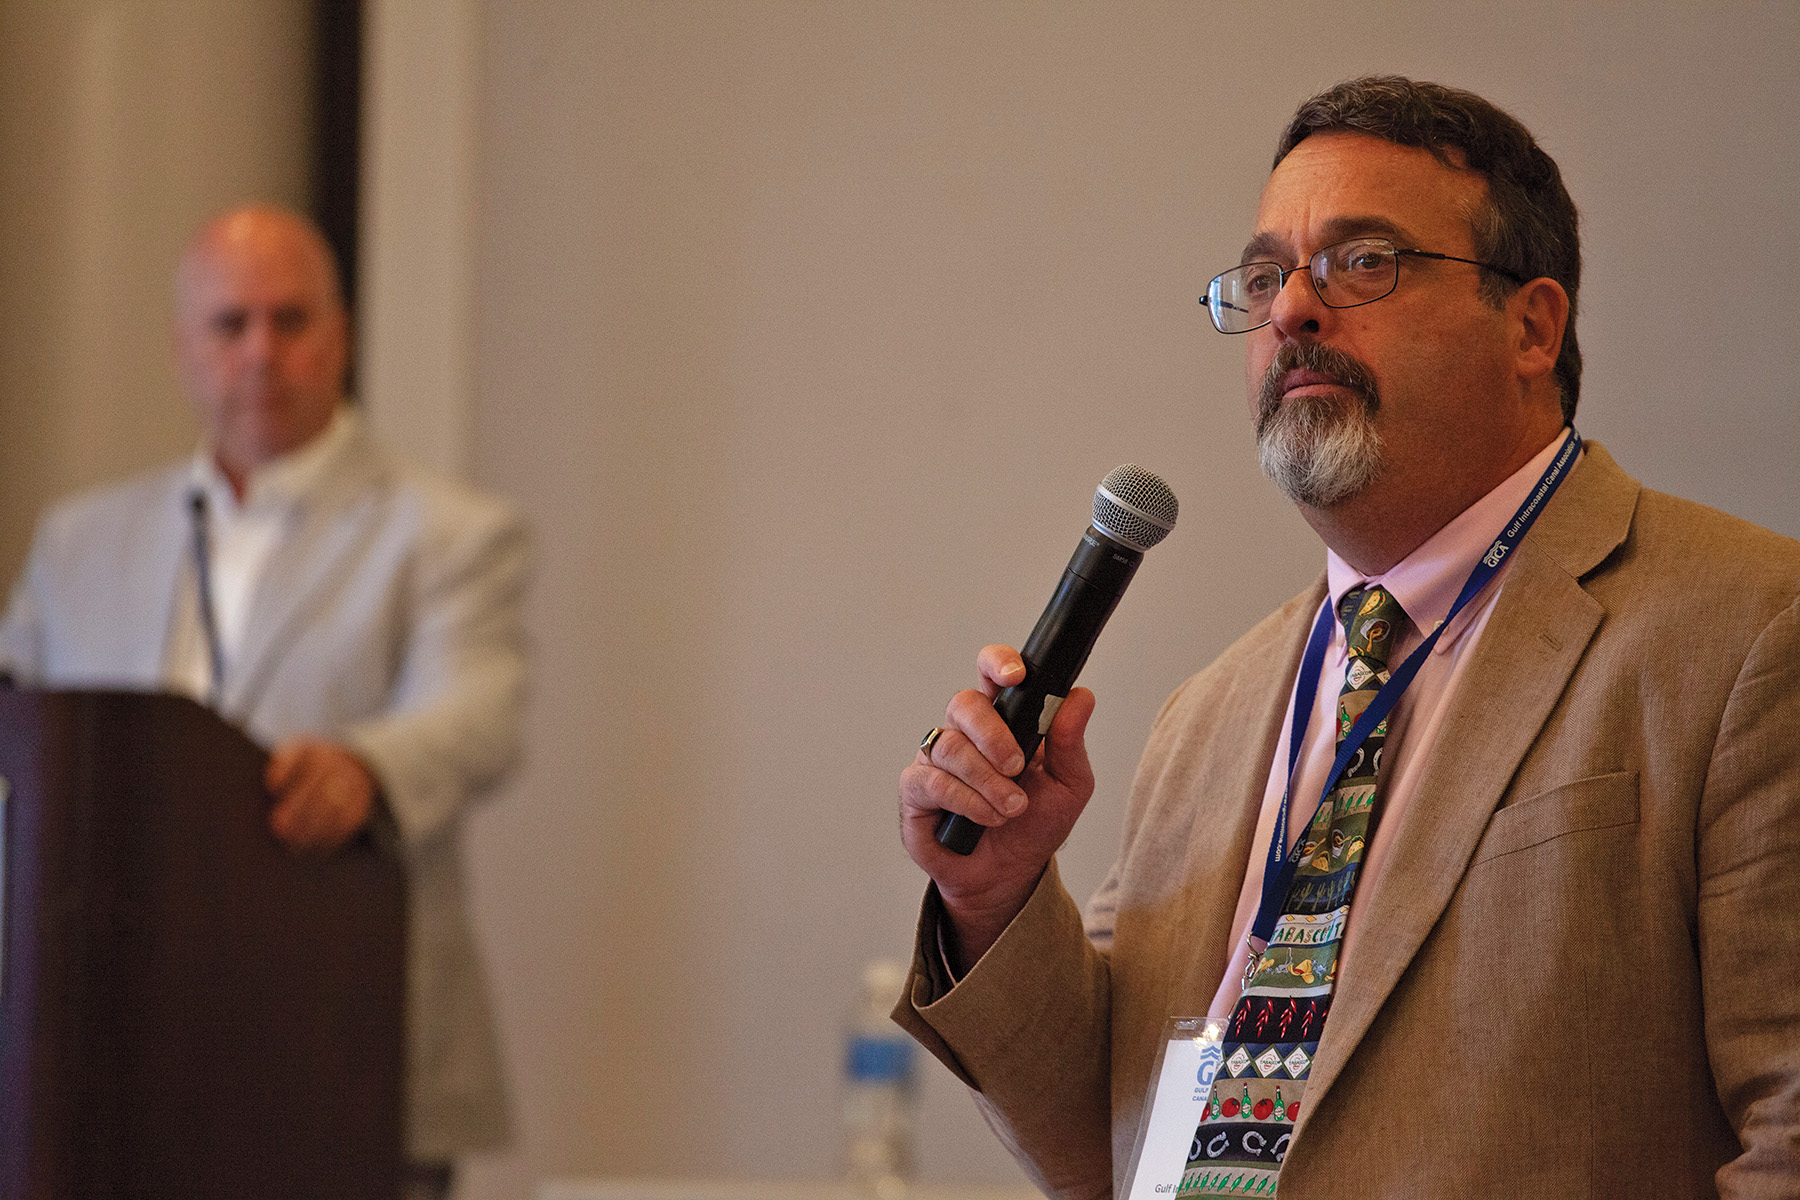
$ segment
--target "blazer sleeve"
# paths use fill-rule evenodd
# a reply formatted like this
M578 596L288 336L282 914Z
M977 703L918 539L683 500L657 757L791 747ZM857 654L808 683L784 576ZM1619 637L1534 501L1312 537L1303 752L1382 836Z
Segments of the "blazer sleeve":
M921 915L912 974L894 1019L976 1092L976 1100L989 1124L1046 1195L1064 1200L1109 1196L1112 1188L1110 1084L1110 987L1107 960L1085 937L1081 913L1064 887L1053 859L1024 909L960 982L951 985L942 974L938 932L942 909L934 887L928 889Z
M1761 632L1738 675L1724 713L1702 795L1698 834L1698 929L1707 1044L1720 1101L1743 1147L1742 1154L1721 1168L1716 1177L1722 1197L1790 1196L1800 1189L1800 967L1800 724L1800 600L1793 602Z
M43 669L43 617L36 584L40 566L42 535L40 531L24 569L13 587L4 617L0 619L0 674L11 676L21 686L33 686L40 680Z
M408 633L389 705L380 715L351 725L341 735L369 764L380 785L385 811L378 814L374 830L379 840L409 845L428 839L457 819L470 799L497 782L517 759L526 670L520 609L528 572L529 544L524 524L511 509L488 497L461 497L459 503L427 520L409 589Z

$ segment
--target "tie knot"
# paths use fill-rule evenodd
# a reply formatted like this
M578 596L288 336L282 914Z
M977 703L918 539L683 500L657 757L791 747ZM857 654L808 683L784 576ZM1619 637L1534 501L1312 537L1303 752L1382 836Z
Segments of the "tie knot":
M1398 601L1382 587L1375 586L1346 593L1339 605L1339 618L1343 625L1350 655L1372 660L1378 669L1386 666L1391 652L1407 619L1404 611Z

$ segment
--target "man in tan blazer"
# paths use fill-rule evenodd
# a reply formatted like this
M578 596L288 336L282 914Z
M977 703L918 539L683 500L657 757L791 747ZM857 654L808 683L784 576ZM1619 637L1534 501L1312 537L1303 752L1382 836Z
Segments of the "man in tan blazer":
M279 209L256 205L227 212L195 235L177 272L176 342L182 374L207 436L194 459L61 503L44 518L0 629L0 665L29 685L186 691L211 703L270 749L271 832L299 853L327 853L366 829L405 863L408 889L408 1154L415 1167L408 1195L444 1195L455 1155L500 1144L506 1133L505 1098L485 982L465 910L459 831L466 809L499 781L516 758L525 667L519 613L528 555L524 526L509 505L411 465L378 446L343 397L349 330L329 246L308 220ZM205 513L209 602L202 611L195 504Z
M1591 441L1514 552L1402 699L1382 770L1384 805L1355 895L1331 1006L1278 1173L1281 1196L1800 1196L1800 571L1800 544L1697 505L1645 490ZM1059 882L1053 856L1095 787L1081 739L1093 697L1073 691L1028 770L990 699L1025 673L1010 647L980 653L982 688L957 694L941 730L901 776L902 834L910 854L931 875L908 994L895 1017L973 1088L1000 1135L1051 1196L1102 1197L1122 1188L1166 1018L1231 1010L1274 812L1286 783L1289 703L1309 629L1340 581L1402 580L1425 558L1496 539L1572 421L1580 367L1572 323L1579 265L1574 211L1554 166L1517 123L1470 94L1388 77L1344 83L1304 105L1284 135L1244 259L1280 269L1236 312L1213 309L1220 330L1246 333L1249 392L1265 467L1327 544L1328 576L1266 619L1173 695L1155 724L1132 790L1120 856L1084 917ZM1375 238L1371 269L1394 271L1392 291L1345 305L1341 274L1363 261L1321 264L1320 250ZM942 809L989 827L973 855L951 855L930 834Z

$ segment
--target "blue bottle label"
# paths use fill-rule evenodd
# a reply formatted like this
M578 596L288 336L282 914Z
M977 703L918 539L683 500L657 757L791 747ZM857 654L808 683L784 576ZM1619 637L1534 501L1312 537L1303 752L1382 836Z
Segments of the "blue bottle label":
M846 1074L850 1080L863 1083L903 1082L911 1076L913 1043L905 1037L882 1037L860 1035L851 1037L847 1047Z

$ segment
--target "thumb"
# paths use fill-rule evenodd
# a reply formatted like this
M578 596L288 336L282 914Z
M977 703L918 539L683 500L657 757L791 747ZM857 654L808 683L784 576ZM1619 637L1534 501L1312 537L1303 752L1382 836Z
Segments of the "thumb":
M1085 794L1093 787L1094 777L1085 744L1085 731L1095 708L1095 694L1087 688L1077 687L1072 690L1055 715L1043 743L1042 759L1043 769L1050 777L1076 793Z

